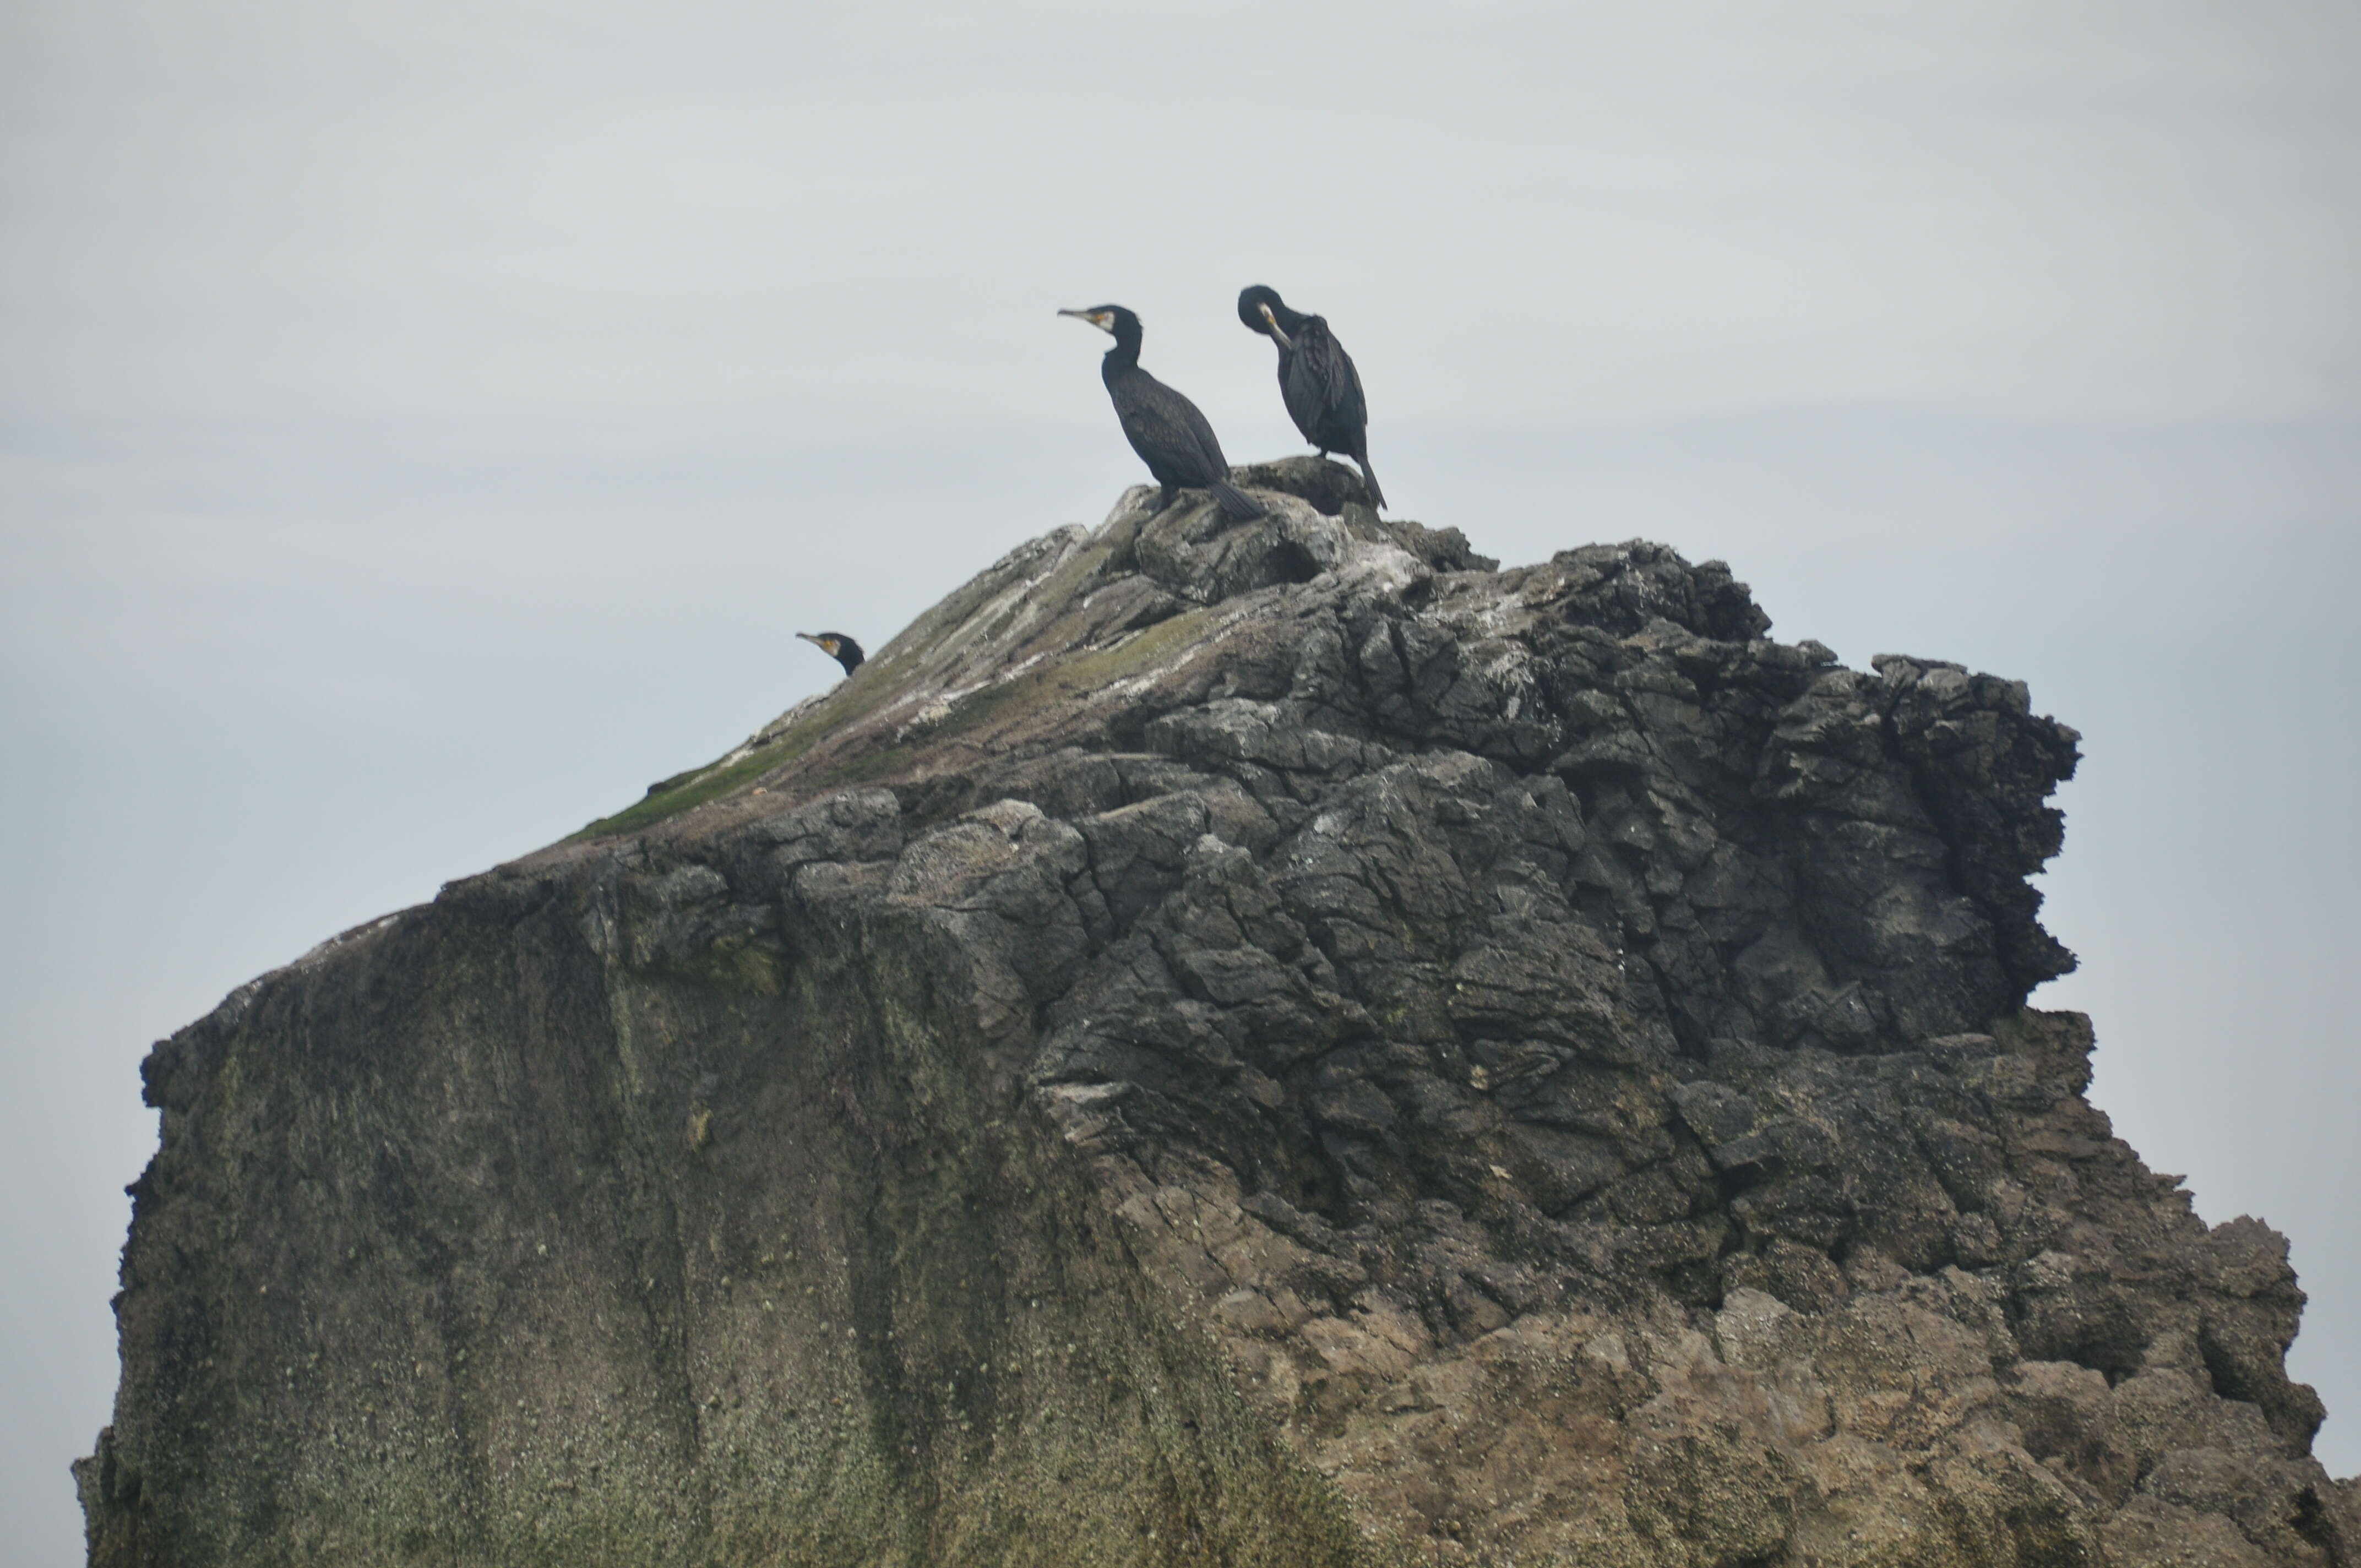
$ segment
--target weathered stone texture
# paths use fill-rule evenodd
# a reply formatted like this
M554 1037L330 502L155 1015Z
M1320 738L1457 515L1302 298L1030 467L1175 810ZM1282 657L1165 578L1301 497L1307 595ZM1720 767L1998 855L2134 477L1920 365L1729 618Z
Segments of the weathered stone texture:
M165 1126L125 1255L119 1408L81 1474L95 1564L1571 1563L1690 1568L2183 1563L2361 1568L2361 1508L2309 1455L2321 1404L2282 1367L2302 1301L2279 1237L2251 1219L2208 1229L2084 1100L2092 1034L2080 1016L2026 1010L2028 990L2070 967L2025 879L2059 850L2075 733L2034 713L2023 685L1914 657L1848 671L1817 644L1784 645L1728 570L1634 542L1497 572L1455 532L1376 520L1346 470L1301 461L1240 471L1273 510L1245 527L1131 494L1104 526L1036 540L943 602L839 687L606 825L332 943L157 1047L145 1076Z

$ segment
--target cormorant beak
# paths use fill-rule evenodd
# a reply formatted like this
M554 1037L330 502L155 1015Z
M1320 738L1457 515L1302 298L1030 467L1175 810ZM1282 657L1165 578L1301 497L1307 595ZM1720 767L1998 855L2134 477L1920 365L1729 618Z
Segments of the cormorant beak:
M1260 313L1268 324L1269 334L1283 347L1292 347L1291 341L1279 324L1270 306L1266 303L1259 306Z
M1061 309L1057 313L1062 316L1073 317L1108 333L1113 334L1113 316L1107 313L1081 310Z
M835 652L832 640L807 633L796 632L796 636L813 644L832 656Z

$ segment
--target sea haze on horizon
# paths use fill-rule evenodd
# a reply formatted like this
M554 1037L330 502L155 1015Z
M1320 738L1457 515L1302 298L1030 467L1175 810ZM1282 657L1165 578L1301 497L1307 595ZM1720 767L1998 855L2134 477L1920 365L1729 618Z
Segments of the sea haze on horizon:
M1257 280L1332 317L1370 387L1373 456L1401 516L1453 526L1507 564L1638 536L1730 563L1786 639L1949 659L2015 678L2086 739L2044 919L2083 963L2035 1001L2091 1011L2101 1040L2093 1099L2154 1168L2182 1172L2209 1222L2254 1212L2288 1234L2311 1303L2290 1364L2329 1403L2318 1452L2335 1474L2361 1471L2361 1217L2352 1213L2356 837L2351 781L2361 774L2361 307L2354 16L2331 6L2093 5L2039 18L1941 5L1905 24L1864 5L1704 27L1695 7L1478 11L1372 31L1352 11L1028 8L986 23L945 7L796 19L684 8L656 27L613 8L218 6L164 13L101 5L0 23L0 191L20 243L0 253L0 717L13 740L0 777L2 1176L20 1197L0 1225L0 1525L30 1563L75 1561L80 1533L65 1467L104 1421L115 1374L108 1299L132 1180L155 1145L135 1070L148 1044L322 938L611 812L836 676L794 630L845 630L872 646L1022 539L1101 516L1139 473L1095 379L1101 337L1050 313L1113 299L1147 318L1146 364L1202 402L1237 462L1301 449L1232 296ZM1228 35L1334 38L1337 74L1304 82ZM1306 172L1301 148L1357 149Z

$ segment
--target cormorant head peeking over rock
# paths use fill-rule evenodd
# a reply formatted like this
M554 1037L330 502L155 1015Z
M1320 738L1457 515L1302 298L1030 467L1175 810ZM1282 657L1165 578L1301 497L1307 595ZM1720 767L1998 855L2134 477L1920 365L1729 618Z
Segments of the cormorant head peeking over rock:
M1292 334L1305 318L1285 305L1278 293L1268 286L1257 284L1243 290L1238 299L1238 315L1243 323L1255 332L1271 337L1283 348L1292 347Z
M797 638L813 643L841 664L848 676L864 662L865 652L855 640L840 632L824 631L818 634L796 632Z

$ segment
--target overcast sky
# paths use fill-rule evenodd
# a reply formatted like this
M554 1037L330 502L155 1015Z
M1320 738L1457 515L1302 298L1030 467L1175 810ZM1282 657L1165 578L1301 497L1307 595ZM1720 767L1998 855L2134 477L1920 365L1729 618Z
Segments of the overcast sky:
M1237 288L1263 280L1335 323L1368 383L1374 457L1399 508L1511 561L1639 533L1733 564L1789 638L1958 659L2016 677L2087 738L2049 918L2085 966L2038 1000L2092 1012L2102 1045L2094 1098L2157 1168L2185 1172L2209 1221L2256 1212L2289 1233L2312 1303L2294 1364L2328 1398L2330 1468L2361 1470L2361 1231L2355 1147L2361 527L2361 7L2334 3L1484 6L610 5L77 2L0 14L0 1530L27 1564L80 1560L67 1464L105 1420L115 1376L108 1300L131 1180L154 1146L135 1069L148 1044L317 939L565 833L727 746L835 673L788 633L826 624L875 642L1021 538L1100 515L1139 473L1103 401L1095 335L1053 310L1115 301L1146 318L1148 365L1203 405L1236 461L1296 450L1260 341L1231 314Z

